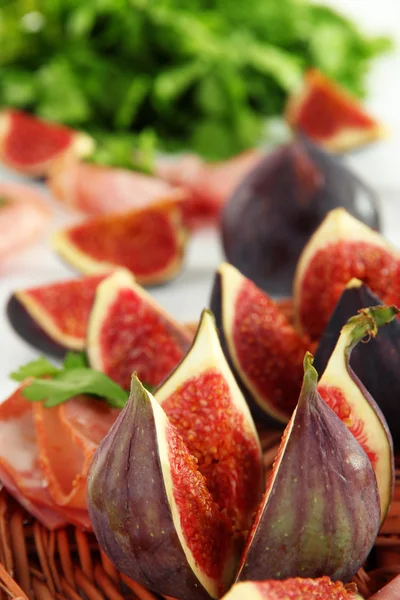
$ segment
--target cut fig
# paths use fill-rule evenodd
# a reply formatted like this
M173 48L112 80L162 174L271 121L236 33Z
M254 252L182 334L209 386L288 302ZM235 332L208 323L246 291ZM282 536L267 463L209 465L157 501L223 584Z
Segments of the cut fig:
M63 281L39 287L16 291L10 298L7 305L7 315L13 328L23 339L37 348L47 353L62 357L67 350L81 351L85 349L87 323L97 287L107 275L96 275L71 280Z
M345 586L340 582L333 582L329 577L323 577L314 579L298 577L281 581L242 582L234 585L228 593L223 598L223 600L335 600L363 600L357 592L356 584L348 584Z
M0 159L7 166L26 175L43 176L48 174L55 161L68 151L78 156L87 156L93 151L94 145L93 139L87 135L64 126L46 121L17 110L8 110L3 112L0 118Z
M318 339L324 330L339 298L349 280L356 278L367 284L381 299L386 304L400 304L400 253L386 241L383 237L354 218L342 207L330 212L307 244L298 262L294 285L294 307L295 321L298 329L309 334L314 339Z
M181 437L169 422L162 408L134 376L129 401L111 430L99 447L91 464L88 477L88 499L89 513L97 539L103 550L121 572L155 592L184 600L200 600L220 597L233 581L235 564L231 541L231 526L228 519L215 503L197 466L197 461L188 451Z
M376 140L386 136L385 128L364 110L359 101L338 84L334 82L315 69L311 69L305 75L303 86L290 97L286 109L286 119L293 128L304 133L316 142L331 151L343 152Z
M139 283L146 285L163 283L177 275L182 266L187 235L182 223L181 202L173 202L157 205L144 209L121 214L100 216L85 221L79 225L68 228L56 234L53 241L55 250L70 264L85 274L94 274L112 270L119 267L126 268L132 272Z
M258 286L271 294L290 296L292 292L293 279L298 259L310 237L321 223L329 211L340 206L346 208L352 215L374 228L379 229L380 220L376 195L369 187L336 158L318 148L306 138L298 138L266 154L233 193L221 215L221 228L224 251L227 259Z
M318 375L312 365L312 356L307 352L304 361L305 374L298 404L285 431L267 488L258 512L243 555L238 580L249 580L284 579L292 577L320 577L325 574L334 580L349 581L360 567L368 555L375 541L380 525L380 504L375 474L368 456L347 428L332 410L322 399L317 390Z
M246 402L227 363L220 344L212 312L203 311L199 328L192 347L175 370L154 394L156 398L163 408L171 424L175 426L191 454L198 460L198 468L206 479L207 486L217 504L224 509L232 520L234 529L240 532L246 531L251 527L254 513L261 499L264 489L264 483L261 448L256 429Z
M143 382L152 386L159 385L180 361L190 346L192 336L183 326L174 321L172 317L157 304L152 297L136 284L129 272L118 271L107 278L98 286L94 303L89 319L87 334L87 353L91 367L103 372L127 390L130 386L131 375L135 370Z
M350 359L350 367L378 405L387 421L393 440L395 450L400 450L400 379L398 371L398 364L400 353L400 322L397 318L379 330L379 335L370 339L368 344L359 344L353 348ZM360 309L382 304L381 300L365 285L361 281L353 279L346 287L320 340L315 358L315 366L319 373L323 374L330 357L335 347L342 328L350 317Z
M218 269L214 283L211 301L211 309L215 315L223 349L234 372L241 383L246 397L254 416L285 423L289 420L297 402L302 380L302 358L308 347L308 341L300 337L274 302L252 282L231 265L224 263Z
M342 329L340 336L318 385L318 392L353 434L365 451L370 459L376 475L380 498L382 522L386 515L392 498L394 483L394 462L391 436L385 419L376 403L350 366L350 360L353 348L367 338L376 336L379 327L391 322L399 311L394 307L377 306L372 308L362 310L359 315L352 317Z

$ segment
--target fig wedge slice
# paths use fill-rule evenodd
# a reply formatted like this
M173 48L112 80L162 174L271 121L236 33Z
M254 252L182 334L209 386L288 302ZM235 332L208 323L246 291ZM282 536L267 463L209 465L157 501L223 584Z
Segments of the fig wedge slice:
M211 300L211 309L215 316L225 354L234 373L242 388L254 416L270 422L287 423L297 403L303 374L302 361L305 352L308 348L308 340L300 337L271 298L230 264L222 263L219 267L215 277Z
M307 333L314 339L318 339L323 332L339 299L347 283L353 278L359 279L369 286L373 292L377 294L385 304L400 304L400 253L385 238L353 217L344 208L337 208L329 213L310 239L300 257L296 270L293 295L295 323L298 330Z
M395 307L378 306L361 310L359 314L349 319L346 325L342 328L340 336L318 385L318 392L353 434L365 451L370 459L376 475L380 499L382 523L386 515L392 498L394 483L394 464L392 440L387 423L379 407L351 368L350 364L351 354L354 347L367 338L377 336L378 328L391 322L400 311Z
M67 350L84 350L85 346L87 323L97 287L107 275L103 274L62 281L34 288L19 290L15 292L10 298L7 305L7 316L15 332L30 344L47 353L62 357Z
M393 440L395 450L400 450L400 380L398 368L398 363L400 355L400 319L394 319L378 331L379 335L369 340L368 344L359 344L353 348L350 359L350 366L380 408L388 424ZM319 373L323 373L340 335L340 331L350 317L356 314L359 309L381 305L382 301L364 284L360 280L352 279L346 287L319 342L315 358L315 367Z
M317 579L305 578L293 578L282 581L242 582L234 585L228 593L224 596L222 600L332 600L363 600L357 592L356 584L348 584L345 586L340 582L334 582L328 577L315 578Z
M368 456L340 419L322 399L317 390L318 375L312 364L312 355L307 353L304 360L304 378L298 404L284 433L269 483L247 542L237 580L285 579L291 577L312 577L329 576L334 580L349 581L365 560L375 541L380 525L380 504L375 474Z
M227 518L213 501L204 479L197 467L197 461L188 451L181 437L168 420L161 406L133 375L130 399L112 428L97 450L90 468L88 478L88 501L89 513L98 542L107 555L121 572L155 592L184 600L200 600L220 597L232 582L235 566L231 543L231 526Z
M178 324L144 289L137 285L129 272L120 270L105 279L97 288L95 299L89 318L87 333L87 353L90 367L103 372L127 390L130 386L131 375L135 370L143 382L152 386L160 384L179 362L190 346L192 337L183 325Z
M182 223L182 201L158 203L149 207L118 214L101 215L87 220L80 224L68 228L56 234L53 239L53 247L67 262L84 274L97 274L120 268L125 268L133 273L138 283L145 285L159 284L170 280L178 274L182 266L187 235Z
M247 531L251 527L254 515L264 491L264 481L260 441L247 404L236 382L223 353L219 340L214 318L210 311L203 311L199 327L192 346L180 364L155 393L156 398L183 439L190 453L197 458L200 472L205 476L208 488L219 507L225 509L233 524L234 529L239 532Z

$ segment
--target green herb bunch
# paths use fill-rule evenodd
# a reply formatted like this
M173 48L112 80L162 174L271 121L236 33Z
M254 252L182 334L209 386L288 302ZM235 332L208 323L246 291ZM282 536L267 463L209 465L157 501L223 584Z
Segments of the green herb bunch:
M364 92L364 77L371 60L390 45L387 39L366 37L348 20L329 8L302 0L57 0L0 0L0 105L30 110L39 116L88 131L98 139L98 148L92 159L101 163L132 167L132 155L152 152L156 148L164 151L193 150L212 160L225 158L260 142L268 118L281 113L287 96L299 83L306 68L314 65L361 97Z

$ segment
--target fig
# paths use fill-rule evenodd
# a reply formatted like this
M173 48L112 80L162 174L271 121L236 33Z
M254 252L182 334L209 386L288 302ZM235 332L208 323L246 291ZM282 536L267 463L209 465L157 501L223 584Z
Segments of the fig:
M192 346L177 368L155 392L155 398L161 405L171 424L175 426L191 454L197 458L199 471L205 476L207 486L214 500L227 514L232 520L234 529L239 532L248 531L252 524L253 514L261 500L264 489L261 445L250 412L222 351L212 312L203 311L199 327Z
M349 212L372 227L378 229L380 221L375 194L340 162L314 145L303 136L268 153L240 184L223 209L221 220L223 246L227 260L268 293L290 296L297 261L306 243L329 211L339 206L346 207Z
M10 298L7 305L7 316L14 330L23 339L37 348L47 353L62 357L67 350L81 351L85 349L87 323L95 295L96 288L106 275L94 275L71 280L62 281L43 286L16 291Z
M84 274L97 274L120 267L130 270L140 284L146 285L163 283L170 280L178 274L182 266L187 236L182 223L182 207L180 202L166 202L146 208L119 214L103 215L86 220L82 223L68 228L56 234L53 240L53 247L65 260Z
M315 578L317 579L305 578L293 578L282 581L278 580L266 581L242 582L234 585L228 593L224 596L223 600L335 600L363 600L357 592L356 584L348 584L345 586L340 582L334 582L328 577Z
M198 469L196 459L190 454L181 437L168 420L160 405L134 376L132 380L130 399L112 428L97 450L89 470L88 481L88 501L89 513L98 542L107 555L122 573L155 592L183 600L197 600L220 597L233 581L235 564L230 521L213 500L203 476Z
M312 364L312 354L306 353L304 361L304 378L298 404L285 430L264 497L259 509L243 555L238 576L238 581L249 580L284 579L292 577L319 577L325 574L334 580L349 581L364 562L375 541L380 525L380 506L376 478L369 458L355 438L334 412L323 400L317 390L318 375Z
M398 319L394 319L379 330L379 335L370 339L368 344L359 344L352 349L350 360L350 368L366 388L381 410L389 426L395 450L400 448L400 408L398 400L400 396L400 380L398 376L398 358L400 354L400 323ZM319 373L323 374L340 335L340 331L350 317L355 314L359 309L376 306L382 304L381 300L364 284L360 280L353 279L346 287L319 342L315 357L315 366Z
M381 124L364 110L357 98L348 93L344 88L315 69L309 69L305 75L303 85L289 97L285 112L286 121L296 130L305 134L318 144L331 151L343 152L376 140L385 137L386 132Z
M191 344L192 337L183 325L179 324L165 311L134 280L130 273L122 270L114 273L101 282L97 289L87 328L87 355L91 367L103 372L127 390L130 386L131 374L135 370L142 381L152 386L160 384L163 380L181 360Z
M224 262L218 269L214 283L211 300L211 309L214 313L221 338L221 344L231 367L241 385L254 417L270 421L287 423L297 403L303 375L302 359L308 347L308 340L300 337L272 299L230 264Z
M388 510L393 492L394 480L394 464L392 442L386 421L378 406L354 372L350 366L350 358L354 347L364 340L377 335L378 328L392 321L399 310L394 307L379 306L361 310L360 314L350 318L346 325L342 329L339 338L318 385L318 391L321 396L348 428L363 448L370 459L375 472L380 498L382 522Z
M307 244L298 262L294 284L294 315L297 328L301 331L306 332L314 339L318 339L324 330L339 298L347 283L353 278L361 279L386 304L400 304L400 256L398 251L383 237L353 217L342 207L330 212Z
M0 116L0 159L7 166L26 175L47 176L55 161L68 152L81 157L89 155L93 151L94 145L93 139L87 135L64 126L46 121L18 110L6 110Z

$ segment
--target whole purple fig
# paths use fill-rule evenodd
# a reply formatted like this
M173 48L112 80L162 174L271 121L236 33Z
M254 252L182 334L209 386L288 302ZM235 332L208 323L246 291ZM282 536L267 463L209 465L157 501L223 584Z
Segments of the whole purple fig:
M292 577L317 577L328 575L334 580L349 581L360 567L368 555L375 541L380 525L380 506L376 478L369 458L352 434L333 411L322 399L317 390L318 375L312 364L312 355L307 353L304 360L304 380L298 404L284 433L263 501L260 506L242 558L238 581L249 580L286 579Z
M245 275L267 292L279 295L290 295L296 263L305 244L330 210L342 206L355 217L371 227L379 230L379 217L376 198L373 192L342 164L340 160L321 150L305 138L301 137L276 149L265 156L257 166L240 184L224 208L221 219L223 246L227 259Z

